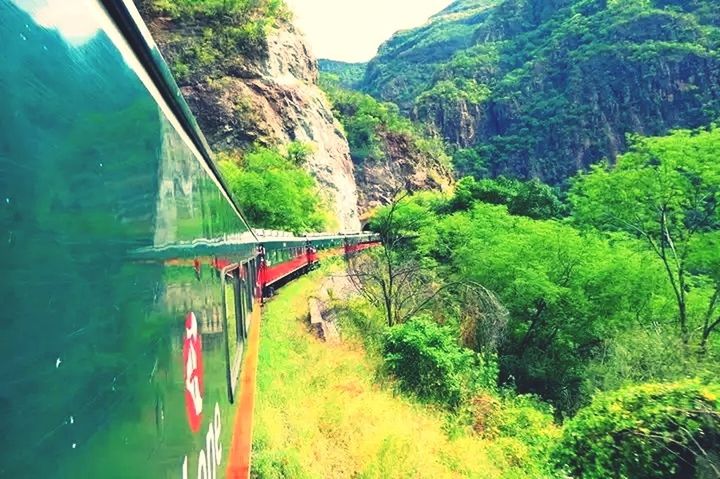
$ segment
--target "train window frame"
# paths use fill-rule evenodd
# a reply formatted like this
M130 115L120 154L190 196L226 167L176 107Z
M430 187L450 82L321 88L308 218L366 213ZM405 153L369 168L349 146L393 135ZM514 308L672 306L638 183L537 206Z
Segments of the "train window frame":
M228 266L221 271L221 279L222 305L225 345L226 369L226 377L228 392L228 399L231 404L235 402L235 400L244 353L246 340L244 320L245 312L241 308L240 269L240 264L233 264ZM230 339L230 324L228 316L228 308L226 292L228 284L232 284L234 313L236 323L234 328L235 334L236 347L234 357L231 357ZM242 332L242 337L236 333Z
M243 341L247 341L249 333L250 321L248 303L247 290L249 286L246 279L245 272L245 264L242 264L239 268L238 291L239 298L238 303L238 307L242 313L242 320L240 321L242 337Z

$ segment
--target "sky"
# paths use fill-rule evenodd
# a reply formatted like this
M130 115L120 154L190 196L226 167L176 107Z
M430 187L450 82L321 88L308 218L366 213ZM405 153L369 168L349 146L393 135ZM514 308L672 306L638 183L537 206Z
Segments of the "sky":
M295 23L305 34L316 57L353 62L363 62L372 59L381 44L397 31L422 25L428 18L450 4L451 0L285 0L295 13Z

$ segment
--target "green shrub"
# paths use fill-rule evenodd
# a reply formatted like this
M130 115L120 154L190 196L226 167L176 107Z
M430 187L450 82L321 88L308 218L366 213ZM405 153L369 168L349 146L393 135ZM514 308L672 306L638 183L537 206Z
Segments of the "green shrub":
M288 153L296 157L284 156L276 150L265 148L257 148L240 159L228 153L218 155L220 171L237 203L249 222L254 227L291 231L299 234L311 231L323 231L330 226L328 222L330 217L314 178L296 164L297 160L297 151Z
M533 449L547 453L557 440L559 428L555 425L552 406L542 401L539 397L531 395L517 395L513 393L503 399L500 406L488 417L487 424L488 429L486 435L501 437L509 437L518 439Z
M474 352L458 345L457 332L448 327L444 327L425 317L420 317L390 328L384 336L383 353L386 367L399 380L401 388L416 395L421 399L455 408L481 389L496 389L498 370L496 359L492 357L485 358Z
M690 370L696 375L703 367L704 359L686 349L671 327L658 326L654 329L643 327L630 328L615 335L605 338L602 353L588 365L583 374L585 391L584 396L589 397L597 391L605 391L616 390L631 384L673 381L688 377Z
M599 478L668 479L672 478L717 477L704 471L717 471L720 466L718 455L720 445L720 384L706 385L692 379L683 382L634 386L616 392L601 394L594 399L591 405L581 411L567 423L562 439L553 456L558 464L566 467L573 477Z
M453 210L457 211L470 209L474 203L478 201L490 204L501 205L507 205L509 214L529 217L535 219L550 219L559 217L565 214L565 208L552 188L536 179L528 181L523 181L502 177L495 179L486 179L476 180L472 177L465 177L458 181L454 196L449 204Z

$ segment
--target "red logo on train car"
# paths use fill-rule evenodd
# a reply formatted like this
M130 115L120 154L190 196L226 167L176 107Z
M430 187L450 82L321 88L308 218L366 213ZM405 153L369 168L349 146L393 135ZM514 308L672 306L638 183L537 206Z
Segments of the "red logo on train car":
M185 403L190 429L194 432L200 431L203 403L203 398L202 396L204 387L203 382L202 345L198 329L197 319L194 313L190 312L186 317L185 326L185 336L183 346L183 356L185 391Z

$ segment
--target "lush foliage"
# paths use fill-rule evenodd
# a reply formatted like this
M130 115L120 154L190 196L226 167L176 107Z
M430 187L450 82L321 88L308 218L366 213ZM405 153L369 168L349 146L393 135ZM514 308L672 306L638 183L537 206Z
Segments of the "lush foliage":
M477 203L470 212L440 217L435 225L422 232L423 239L416 241L420 251L448 269L447 274L459 280L479 283L496 293L511 315L500 353L503 379L514 381L521 391L539 393L565 409L572 409L583 401L579 396L584 370L604 338L615 334L626 325L638 322L650 323L667 309L661 265L653 262L650 256L623 241L609 242L596 235L582 235L571 227L552 221L538 221L509 215L505 208Z
M365 63L349 63L340 61L336 61L324 59L319 59L318 64L319 70L324 73L332 75L336 78L339 86L348 89L356 89L364 76L366 65Z
M525 392L539 393L567 414L584 405L597 388L618 387L632 382L680 378L692 372L700 374L718 351L713 334L718 327L718 226L716 205L718 168L713 164L718 143L716 129L694 133L678 132L663 138L646 138L613 169L601 167L575 181L572 191L572 221L553 219L567 213L552 189L536 181L462 179L451 198L427 194L401 200L397 205L379 212L371 226L396 244L394 255L432 270L432 282L449 285L454 283L482 285L496 295L509 314L498 348L502 380ZM693 348L682 347L692 338L705 356L696 356ZM392 235L383 229L389 213L394 216ZM442 306L445 316L454 309L447 302ZM459 304L456 321L468 305ZM682 310L685 328L679 320Z
M404 389L423 399L453 407L457 407L481 389L493 391L497 383L497 362L490 356L482 357L478 354L459 345L457 339L457 332L447 327L442 327L430 319L419 317L389 329L386 334L383 349L385 363L389 371L396 376Z
M450 207L454 210L467 210L477 201L498 205L506 205L510 214L525 216L535 219L548 219L562 217L566 209L553 189L536 179L524 182L505 178L476 180L472 177L465 177L458 182Z
M477 151L476 162L457 162L459 174L482 175L483 171L526 178L539 177L554 185L604 157L614 157L625 148L625 133L641 132L657 135L678 127L695 128L715 120L720 113L720 104L713 93L720 87L718 78L695 74L720 68L720 11L715 0L658 0L632 1L580 0L457 0L423 27L399 32L384 44L377 57L369 63L361 89L382 100L396 102L404 112L433 125L449 140L466 149Z
M491 399L492 408L486 410L492 427L482 436L461 428L448 435L450 413L420 404L395 392L391 384L378 383L376 358L364 353L352 338L346 337L342 343L330 347L309 334L305 323L308 312L308 300L328 273L337 273L339 269L327 270L323 269L288 285L264 310L254 419L252 477L260 479L322 477L445 479L461 477L544 479L552 477L542 465L549 462L547 456L541 456L540 444L556 440L559 432L550 415L527 399ZM368 311L367 305L356 305L352 321Z
M429 164L437 164L447 169L450 165L450 159L441 140L425 134L420 127L401 115L397 106L391 103L378 101L368 95L344 89L339 86L338 78L325 73L322 78L322 85L333 105L333 111L344 127L349 143L353 160L357 162L368 161L379 161L387 159L388 143L396 138L411 145L417 156L424 159Z
M258 55L264 50L267 33L275 26L290 19L290 11L282 0L141 0L141 8L145 9L149 16L169 19L189 32L195 32L190 35L175 36L167 39L165 51L177 81L182 84L208 76L212 77L220 72L233 68L232 62L238 61L235 57L252 56Z
M221 173L237 203L251 225L255 227L296 232L324 231L329 217L314 179L298 164L308 153L307 145L291 144L284 155L274 149L258 148L239 158L229 154L219 154L219 164Z
M461 397L459 411L470 411L476 432L501 438L506 430L510 441L521 439L530 463L546 462L548 450L555 449L555 461L574 477L605 478L713 477L717 475L720 415L718 411L717 359L720 352L719 324L720 221L718 215L718 129L712 128L698 131L677 131L663 138L635 138L630 152L620 157L615 168L602 164L571 182L570 208L563 207L552 189L536 181L462 179L452 196L428 193L402 198L378 213L372 224L392 250L380 263L395 259L395 270L412 263L427 271L437 296L414 313L433 318L392 327L390 334L406 363L391 355L387 358L402 385L422 397ZM555 407L549 413L541 401L531 402L510 413L522 396L510 400L476 390L474 394L460 394L450 355L422 346L441 331L454 336L432 344L464 345L482 354L498 354L500 390L535 394ZM487 302L473 302L457 285L481 286L492 292L507 311L506 322L493 321ZM551 414L569 419L560 445L554 435L541 435L543 420ZM522 436L523 423L539 438L537 444ZM512 414L519 422L515 426L506 414ZM446 381L437 380L444 367Z
M718 472L712 465L720 445L720 386L703 384L696 381L686 381L677 383L640 385L610 393L598 395L588 407L567 423L562 440L555 453L558 464L567 466L572 476L592 479L604 479L610 477L622 477L644 479L661 479L717 476Z
M710 336L720 325L720 312L717 305L720 288L717 273L720 269L720 250L716 248L717 231L720 227L720 169L717 162L720 154L720 130L713 128L699 132L678 131L667 137L636 139L630 152L620 158L616 167L610 168L606 165L598 165L589 174L580 176L574 184L571 196L576 222L582 225L588 224L602 229L628 232L646 243L649 249L662 261L677 304L677 326L683 342L688 343L694 335L700 347L704 349ZM708 288L712 290L707 301L706 313L700 318L693 318L688 304L694 297L703 296Z

